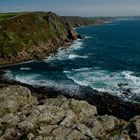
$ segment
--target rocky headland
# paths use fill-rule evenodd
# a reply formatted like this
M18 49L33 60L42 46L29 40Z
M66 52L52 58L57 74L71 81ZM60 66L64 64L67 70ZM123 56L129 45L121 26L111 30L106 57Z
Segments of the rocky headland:
M65 20L59 16L54 13L50 12L46 13L47 12L31 12L33 13L28 13L20 14L16 16L9 18L0 22L0 65L11 64L35 59L40 60L50 55L50 53L53 53L57 51L59 47L70 45L70 44L73 40L77 39L77 34L73 29L71 25Z

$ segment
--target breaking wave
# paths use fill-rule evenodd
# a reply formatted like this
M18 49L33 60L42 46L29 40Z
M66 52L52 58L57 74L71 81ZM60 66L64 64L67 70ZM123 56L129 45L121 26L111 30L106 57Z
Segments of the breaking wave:
M111 72L103 70L101 70L98 68L82 68L78 69L74 69L71 71L63 71L64 74L75 83L82 86L90 86L90 87L99 91L106 92L116 93L117 95L127 99L132 98L132 96L135 96L140 97L140 77L137 77L133 75L134 73L129 71L117 72ZM126 97L126 93L127 91L127 95Z
M21 67L20 70L25 71L23 70L27 71L25 70L31 70L31 68L29 67Z
M60 48L57 53L57 54L50 56L44 61L49 62L51 62L55 60L64 60L78 58L86 58L86 56L82 56L74 54L72 54L73 51L78 50L82 48L83 42L80 40L78 40L74 42L71 46L72 47L66 48L68 49Z

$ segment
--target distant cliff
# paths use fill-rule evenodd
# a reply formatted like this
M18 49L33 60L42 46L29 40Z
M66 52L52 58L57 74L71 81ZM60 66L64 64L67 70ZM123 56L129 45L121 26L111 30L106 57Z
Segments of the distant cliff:
M77 34L72 28L70 24L65 20L59 16L54 13L50 12L46 13L47 12L34 12L30 13L25 13L19 14L16 16L11 17L1 21L0 24L0 64L11 64L23 61L35 59L41 59L53 52L55 52L58 48L59 47L68 44L73 40L77 38Z
M95 18L89 17L83 17L73 16L70 16L66 17L62 17L69 22L73 27L76 27L88 25L92 25L103 24L105 22L107 22L113 20L113 18L107 17L93 17Z

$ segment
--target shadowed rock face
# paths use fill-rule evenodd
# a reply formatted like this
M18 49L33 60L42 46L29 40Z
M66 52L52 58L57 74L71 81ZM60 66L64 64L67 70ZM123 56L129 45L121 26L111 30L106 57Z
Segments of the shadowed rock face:
M73 140L88 140L92 139L95 140L97 139L106 140L110 139L115 140L123 139L125 140L136 139L140 139L139 129L140 123L139 125L140 120L139 116L134 117L128 122L122 120L112 116L106 115L102 116L98 115L96 107L89 104L85 101L80 101L72 99L68 99L63 96L59 96L54 99L44 99L42 103L38 103L35 97L32 96L30 90L24 87L20 86L8 86L0 90L0 97L1 105L2 103L4 108L0 107L0 139L3 140L14 140L12 139L19 140L17 139L38 140L51 139L55 140L57 139L64 140L62 139Z
M66 44L66 42L70 42L75 39L77 38L77 34L72 28L69 23L59 16L51 12L46 13L44 12L35 12L31 13L26 13L13 17L7 19L0 22L0 64L11 64L23 61L34 59L42 59L47 56L51 53L54 53L60 47Z

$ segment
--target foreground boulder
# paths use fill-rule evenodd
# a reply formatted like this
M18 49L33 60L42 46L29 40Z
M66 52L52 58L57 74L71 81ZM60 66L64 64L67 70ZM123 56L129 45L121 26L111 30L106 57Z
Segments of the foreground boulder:
M30 90L25 87L15 86L11 86L6 88L0 89L0 117L1 117L8 113L16 113L20 110L24 108L26 105L30 105L36 103L37 103L37 101L35 97L31 96L31 94Z
M98 115L96 107L89 104L85 101L80 101L72 99L68 99L63 96L59 96L53 99L44 99L44 102L38 103L35 97L31 95L30 90L24 87L18 86L11 86L0 89L0 140L60 140L89 140L91 139L96 140L100 139L101 140L118 140L123 139L121 140L140 139L140 117L138 116L132 119L128 123L122 120L115 117L106 115L102 116Z

